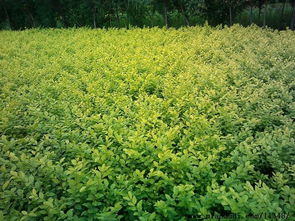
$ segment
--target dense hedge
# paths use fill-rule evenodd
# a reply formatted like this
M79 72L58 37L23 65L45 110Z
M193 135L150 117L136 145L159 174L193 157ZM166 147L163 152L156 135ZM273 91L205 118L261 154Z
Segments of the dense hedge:
M295 214L295 126L295 33L290 31L272 31L256 27L242 28L238 26L223 29L204 27L178 29L89 30L91 29L0 31L1 144L0 165L0 220L186 220L217 215L227 216L232 215L244 217L277 214L288 214L289 218Z

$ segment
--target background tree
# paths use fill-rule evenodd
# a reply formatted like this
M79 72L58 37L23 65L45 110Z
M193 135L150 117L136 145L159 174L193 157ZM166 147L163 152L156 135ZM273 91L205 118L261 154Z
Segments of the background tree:
M171 26L178 27L184 25L192 25L199 24L207 20L210 25L226 24L231 25L235 22L240 22L236 19L244 10L248 11L247 18L250 23L256 22L257 24L266 26L266 24L270 26L274 24L268 17L276 15L275 24L281 23L275 27L283 28L289 26L294 29L295 18L294 11L294 0L86 0L0 0L0 28L9 29L19 29L39 27L55 27L59 28L88 26L93 28L108 27L123 27L136 26L140 27L147 26ZM271 13L274 7L278 8L278 13ZM263 11L263 19L260 18ZM259 17L258 21L253 18Z

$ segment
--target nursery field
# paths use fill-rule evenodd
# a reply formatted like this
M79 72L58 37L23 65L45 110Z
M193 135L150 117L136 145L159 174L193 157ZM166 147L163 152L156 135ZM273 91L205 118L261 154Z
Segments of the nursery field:
M227 28L196 27L176 29L145 28L141 29L54 29L15 31L0 31L0 220L88 220L204 220L220 216L224 218L243 217L247 220L258 218L269 220L275 216L291 221L295 211L295 33L289 30L280 32L256 27L243 28L237 25Z

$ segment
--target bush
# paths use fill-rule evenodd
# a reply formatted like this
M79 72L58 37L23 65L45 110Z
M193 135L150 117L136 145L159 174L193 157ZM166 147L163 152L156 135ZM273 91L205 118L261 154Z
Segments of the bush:
M294 217L295 193L295 147L294 143L295 91L295 34L290 31L273 31L256 27L243 28L236 25L230 28L195 27L176 29L111 29L107 30L73 29L59 29L15 31L0 31L0 38L1 141L0 168L0 218L6 220L186 220L200 217L225 216L234 215L241 217L281 214Z

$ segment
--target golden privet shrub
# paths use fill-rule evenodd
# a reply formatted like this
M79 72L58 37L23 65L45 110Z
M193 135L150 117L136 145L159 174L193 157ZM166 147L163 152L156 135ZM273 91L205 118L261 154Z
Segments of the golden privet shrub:
M1 153L0 158L0 220L187 220L211 218L215 216L258 217L268 218L277 215L290 218L295 214L295 135L294 119L295 115L295 34L291 31L276 31L254 27L243 28L237 25L229 28L194 27L178 29L97 29L57 29L14 31L0 31L0 108Z

